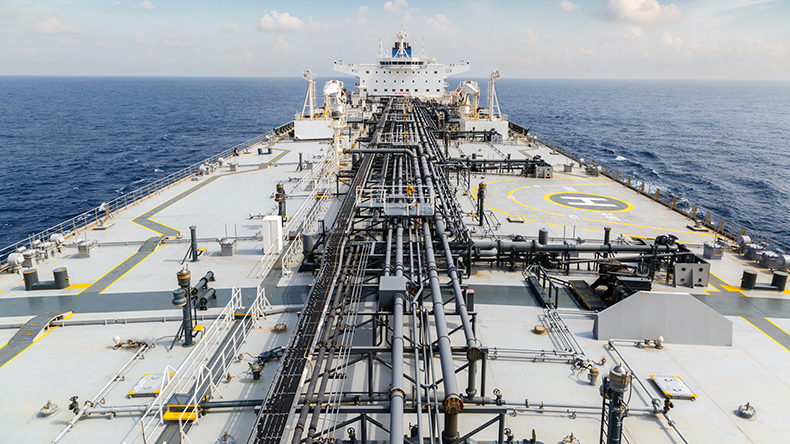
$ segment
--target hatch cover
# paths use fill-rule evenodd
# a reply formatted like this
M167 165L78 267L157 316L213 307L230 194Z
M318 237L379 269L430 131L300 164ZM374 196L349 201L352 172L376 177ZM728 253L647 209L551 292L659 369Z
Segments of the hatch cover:
M650 375L651 379L656 386L667 398L678 399L690 399L694 400L698 397L679 376L663 375Z

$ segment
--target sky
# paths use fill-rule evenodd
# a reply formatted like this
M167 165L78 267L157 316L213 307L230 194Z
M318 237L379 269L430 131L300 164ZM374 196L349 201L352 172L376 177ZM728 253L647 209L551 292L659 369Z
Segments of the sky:
M507 78L717 79L790 80L790 0L536 0L376 1L300 1L110 0L98 1L64 0L16 1L0 0L0 75L195 76L292 77L308 68L321 77L333 77L332 60L360 63L374 63L381 38L389 48L400 26L405 26L416 52L424 40L425 54L442 63L471 61L470 77L486 77L496 68Z

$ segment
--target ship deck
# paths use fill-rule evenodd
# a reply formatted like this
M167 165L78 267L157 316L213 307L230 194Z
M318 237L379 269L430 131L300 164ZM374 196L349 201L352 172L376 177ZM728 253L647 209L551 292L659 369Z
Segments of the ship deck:
M256 286L263 286L273 314L256 322L228 370L231 378L218 386L223 399L263 399L275 374L276 363L266 364L260 381L253 381L248 364L258 354L285 344L297 320L296 312L313 283L311 272L282 276L279 268L262 269L261 221L256 217L273 209L275 184L282 181L288 191L307 171L297 171L298 154L317 158L332 146L323 143L282 141L273 144L272 155L243 154L234 173L226 166L196 180L186 180L112 216L110 229L79 232L78 238L98 241L88 257L81 257L73 246L35 266L42 281L49 280L55 268L67 267L71 284L67 289L26 291L21 274L0 273L0 343L6 344L29 319L44 312L72 312L67 318L13 354L10 345L0 348L0 378L9 382L0 386L0 428L9 442L52 442L74 416L66 409L70 396L78 395L80 405L114 377L135 350L113 348L113 336L156 344L104 398L103 406L134 407L150 402L150 398L133 398L126 395L143 375L178 367L192 349L170 345L180 324L181 309L170 304L177 274L189 248L189 226L195 225L205 255L197 262L187 261L194 282L210 270L216 275L217 300L204 312L206 329L229 301L236 286L247 308L256 295ZM659 394L647 380L653 373L679 376L698 395L696 401L676 400L670 415L689 442L790 442L790 429L784 425L790 393L790 291L743 290L738 287L744 268L758 270L758 282L770 281L771 272L727 249L722 259L711 261L712 273L708 287L677 287L655 281L653 291L689 293L733 322L733 343L731 347L669 344L660 350L618 343L617 348L651 393L635 386L630 405L636 412ZM652 239L661 234L673 234L693 251L702 254L702 243L716 239L715 233L689 230L690 219L605 176L590 177L576 164L569 173L562 170L571 160L547 147L521 139L500 144L466 143L450 148L451 158L475 152L478 157L496 159L502 151L515 159L539 155L554 166L553 179L530 179L509 175L475 175L468 190L456 189L474 239L504 238L517 234L533 240L541 227L549 230L551 242L580 237L591 243L602 243L604 227L612 227L612 237ZM572 433L583 443L598 441L600 410L583 408L602 404L597 386L589 385L584 374L563 364L506 355L492 357L496 349L556 350L559 346L556 335L535 335L531 328L545 322L545 312L519 270L508 272L478 263L465 283L476 290L476 329L490 354L486 374L487 397L495 387L514 410L504 420L517 439L527 439L535 428L539 442L558 442ZM142 442L140 411L129 411L110 419L101 413L81 419L60 442ZM190 442L214 442L226 431L242 442L249 435L256 413L252 407L211 411L191 427ZM601 374L621 359L604 340L593 339L594 315L566 297L558 307L571 333L590 359L607 358ZM632 443L670 443L682 442L662 416L635 414L624 421L625 437ZM474 215L478 183L487 183L486 205L490 225L481 227ZM347 374L346 388L353 392L365 391L365 364ZM236 255L222 256L216 238L240 236ZM289 192L288 214L295 214L310 193L299 189ZM485 422L489 416L464 415L462 434ZM759 411L755 419L743 419L734 412L749 401ZM38 411L50 399L61 409L53 416L41 416ZM341 200L333 198L324 215L328 227ZM496 426L477 434L475 440L497 440ZM386 389L389 379L386 368L376 376L375 384ZM570 276L590 280L592 273L571 268ZM369 439L386 440L388 433L371 429ZM161 237L152 249L140 251L147 240ZM453 345L464 344L462 332L451 335ZM280 322L289 327L285 334L272 330ZM519 216L523 223L508 222L508 216ZM460 355L454 363L459 368L466 362ZM541 404L564 406L540 409Z

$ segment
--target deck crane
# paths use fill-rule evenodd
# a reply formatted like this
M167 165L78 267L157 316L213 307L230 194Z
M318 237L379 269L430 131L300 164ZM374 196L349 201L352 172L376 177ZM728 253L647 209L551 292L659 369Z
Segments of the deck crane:
M467 116L471 120L477 120L479 115L479 102L480 90L476 81L466 80L459 84L458 88L456 91L460 104L459 110L462 115Z

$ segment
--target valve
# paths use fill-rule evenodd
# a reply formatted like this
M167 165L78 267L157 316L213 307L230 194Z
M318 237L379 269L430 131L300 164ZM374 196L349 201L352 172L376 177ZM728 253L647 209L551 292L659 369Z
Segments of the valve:
M356 442L356 432L354 428L350 427L347 430L348 435L349 437L349 441L352 443Z

